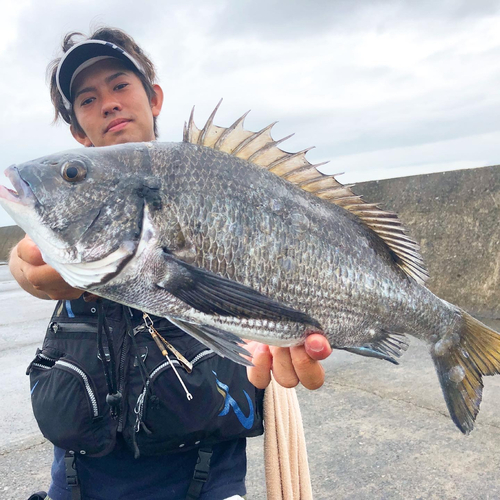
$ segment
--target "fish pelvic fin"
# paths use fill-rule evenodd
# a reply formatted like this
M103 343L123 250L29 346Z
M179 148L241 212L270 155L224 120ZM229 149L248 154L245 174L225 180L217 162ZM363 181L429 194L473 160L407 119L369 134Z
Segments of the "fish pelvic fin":
M177 318L167 317L171 322L190 335L211 349L220 356L227 358L236 363L245 366L253 366L251 359L252 355L242 346L247 343L235 335L229 332L211 326L192 323Z
M278 146L292 135L278 140L273 139L271 132L275 122L255 132L244 129L244 120L249 112L244 114L230 126L226 128L214 125L214 117L221 104L221 99L201 130L194 123L194 108L184 128L183 141L207 147L230 154L267 170L302 189L326 201L337 205L355 215L361 223L377 234L386 246L397 265L402 269L405 274L420 284L424 284L428 277L428 273L423 262L418 244L406 235L406 231L396 214L383 210L376 204L369 204L351 190L352 185L343 185L332 175L325 175L317 168L325 164L311 164L305 155L312 147L292 154L283 150Z
M500 334L496 332L471 316L464 311L457 308L458 319L452 332L440 338L431 348L431 354L433 358L445 400L452 420L464 434L469 434L473 428L475 419L478 413L482 397L483 385L482 376L500 374Z

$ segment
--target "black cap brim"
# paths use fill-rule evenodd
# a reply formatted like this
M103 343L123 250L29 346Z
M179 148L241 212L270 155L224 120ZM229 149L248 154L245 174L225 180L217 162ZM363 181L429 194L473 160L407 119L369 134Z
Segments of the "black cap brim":
M88 60L98 57L112 57L123 61L143 74L143 71L137 61L120 47L112 43L100 40L88 40L74 46L64 55L59 64L56 76L56 80L57 86L65 102L66 107L71 106L71 87L73 76L78 69Z

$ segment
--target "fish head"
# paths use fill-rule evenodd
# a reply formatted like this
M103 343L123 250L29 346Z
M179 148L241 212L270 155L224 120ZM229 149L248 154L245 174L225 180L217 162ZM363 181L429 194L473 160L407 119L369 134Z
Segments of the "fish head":
M58 271L69 284L86 289L113 276L134 253L140 239L145 200L151 199L150 191L158 190L154 181L148 180L146 174L140 172L145 163L142 154L128 144L110 147L81 149L63 152L9 167L5 173L10 180L16 191L0 186L0 203L16 222L33 240L41 250L43 259Z

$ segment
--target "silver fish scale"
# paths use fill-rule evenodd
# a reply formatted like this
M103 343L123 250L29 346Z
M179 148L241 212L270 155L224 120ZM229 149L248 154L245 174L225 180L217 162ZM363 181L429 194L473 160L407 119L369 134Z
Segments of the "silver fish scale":
M395 263L385 245L352 215L343 209L309 194L263 169L226 154L198 146L184 144L177 149L180 155L175 175L169 175L164 186L169 206L176 218L181 236L171 233L166 240L181 241L193 249L194 263L198 266L249 286L272 298L305 312L319 321L333 346L348 346L359 345L373 336L375 331L404 332L428 338L436 329L436 314L447 324L453 319L453 310L423 287L410 280ZM278 324L266 336L304 340L305 325ZM212 324L222 327L238 324L252 338L251 331L255 326L242 319L213 317Z

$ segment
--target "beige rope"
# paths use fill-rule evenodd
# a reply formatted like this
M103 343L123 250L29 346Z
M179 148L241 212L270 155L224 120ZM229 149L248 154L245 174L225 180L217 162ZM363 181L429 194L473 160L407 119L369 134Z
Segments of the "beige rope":
M268 500L313 500L306 445L300 409L295 389L287 389L280 386L273 377L265 392L264 405L265 439L264 444L267 493Z

